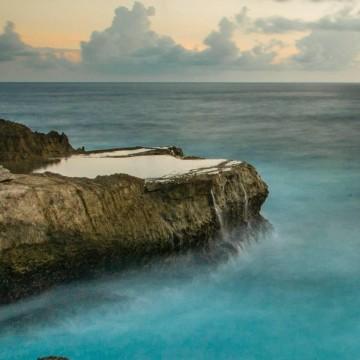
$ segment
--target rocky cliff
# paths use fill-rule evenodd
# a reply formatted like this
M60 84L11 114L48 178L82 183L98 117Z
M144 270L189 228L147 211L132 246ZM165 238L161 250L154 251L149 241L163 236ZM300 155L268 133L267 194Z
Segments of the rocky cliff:
M244 229L255 228L264 221L260 214L260 209L268 194L267 187L253 167L246 163L225 161L213 168L194 170L178 176L172 176L155 179L143 179L125 174L115 174L108 176L99 176L93 179L69 177L51 173L19 175L0 169L0 303L8 303L48 288L53 285L106 271L118 270L135 263L142 263L154 257L185 251L190 248L207 247L221 227L230 228L243 225ZM180 149L170 148L167 153L178 159L182 153Z
M15 171L22 168L27 168L31 169L33 165L41 163L53 157L66 156L74 153L75 151L70 144L68 138L64 133L60 134L54 131L45 134L33 131L24 125L1 119L0 120L0 164L3 164Z

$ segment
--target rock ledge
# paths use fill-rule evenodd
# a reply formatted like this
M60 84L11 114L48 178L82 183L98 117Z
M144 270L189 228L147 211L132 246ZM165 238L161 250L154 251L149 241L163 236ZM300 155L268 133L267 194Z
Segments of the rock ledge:
M40 174L12 174L0 167L0 238L0 303L9 303L30 295L38 293L54 285L107 271L120 270L132 264L144 263L155 257L187 251L192 248L208 248L222 225L228 228L240 227L255 229L265 222L259 211L268 194L268 189L253 166L243 162L222 161L217 165L193 170L177 175L146 179L119 173L91 178L69 177L47 172ZM192 161L184 157L180 148L162 148L160 156L174 157L179 161Z

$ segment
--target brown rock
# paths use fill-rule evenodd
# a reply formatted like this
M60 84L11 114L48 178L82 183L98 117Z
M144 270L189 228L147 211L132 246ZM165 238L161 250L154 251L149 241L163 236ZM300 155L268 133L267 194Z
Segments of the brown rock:
M9 170L0 165L0 183L3 182L8 182L14 179L15 177Z
M31 169L31 164L37 164L44 160L55 157L66 156L75 152L65 134L60 134L54 131L52 131L46 134L34 132L24 125L1 119L0 120L0 163L15 171L23 165L25 169L27 165Z
M253 166L246 163L235 163L227 167L226 162L216 170L207 173L202 171L189 173L185 175L148 181L122 174L99 177L95 179L65 177L49 173L14 176L1 167L0 174L6 181L0 181L0 303L8 303L49 288L54 285L107 271L120 270L130 265L147 262L152 258L185 251L190 248L207 247L221 225L229 228L252 223L251 229L264 223L259 211L268 194L267 186L262 180ZM30 157L73 151L65 135L51 134L33 135L30 130L20 125L7 127L8 134L14 134L14 139L4 145L0 140L0 148L6 149L7 159L17 159L23 151ZM159 151L177 157L182 157L182 151L178 147ZM20 133L26 134L25 139L16 137Z

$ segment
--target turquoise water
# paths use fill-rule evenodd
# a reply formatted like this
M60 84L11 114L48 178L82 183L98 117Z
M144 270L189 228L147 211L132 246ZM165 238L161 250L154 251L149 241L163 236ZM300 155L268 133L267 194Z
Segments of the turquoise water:
M0 117L22 122L37 130L45 131L54 129L67 132L75 146L85 145L88 149L103 147L141 145L146 146L179 145L189 154L246 160L254 164L269 185L271 194L262 212L274 226L274 234L247 245L240 254L223 263L211 266L196 265L183 258L95 281L69 285L17 304L0 308L0 359L29 360L49 354L65 355L73 360L88 359L295 359L360 359L360 85L326 84L38 84L0 84Z

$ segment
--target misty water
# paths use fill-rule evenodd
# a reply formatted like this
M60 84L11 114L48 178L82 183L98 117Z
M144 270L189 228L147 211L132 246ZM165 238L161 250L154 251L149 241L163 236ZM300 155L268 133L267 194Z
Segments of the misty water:
M186 256L161 261L145 269L134 269L125 273L60 287L42 295L0 309L0 359L29 360L52 354L65 355L73 360L94 359L295 359L360 359L360 85L325 84L0 84L0 117L25 123L36 130L45 131L53 129L66 132L75 146L85 145L87 149L135 146L156 146L179 145L188 154L217 158L245 160L255 165L270 188L270 194L262 213L274 225L273 233L243 246L238 254L223 262L211 265L191 262Z

